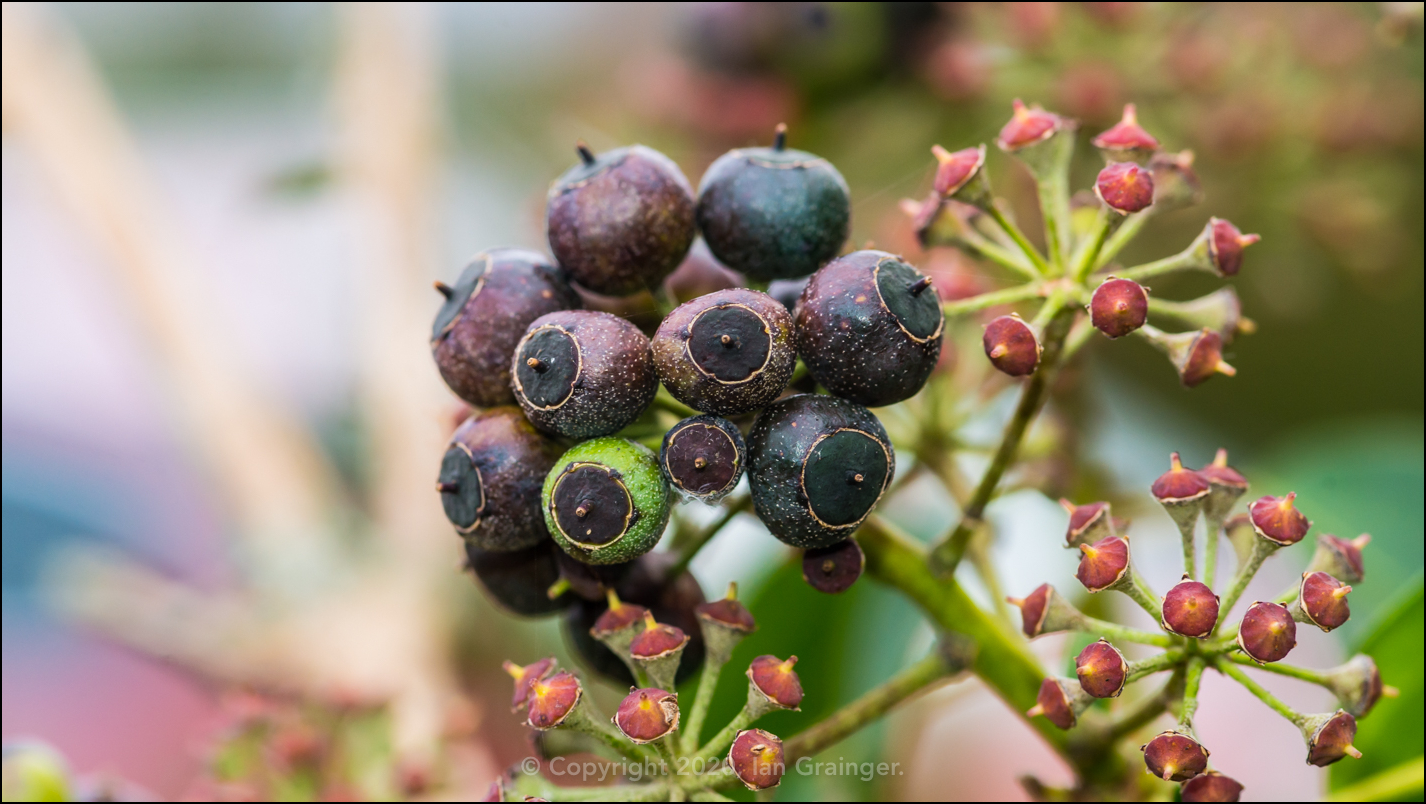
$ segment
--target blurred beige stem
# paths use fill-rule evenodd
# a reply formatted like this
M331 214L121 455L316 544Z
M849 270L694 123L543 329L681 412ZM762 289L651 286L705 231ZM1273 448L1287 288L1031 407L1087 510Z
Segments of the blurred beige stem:
M256 390L258 384L222 335L227 329L214 320L213 294L203 287L197 263L173 225L174 217L158 197L121 116L79 42L58 22L34 4L3 4L3 102L5 126L36 160L53 189L104 253L158 357L179 414L185 422L189 445L203 458L237 518L251 556L271 571L283 566L286 578L301 577L303 567L321 560L318 537L327 530L336 487L332 473L313 440L287 412Z

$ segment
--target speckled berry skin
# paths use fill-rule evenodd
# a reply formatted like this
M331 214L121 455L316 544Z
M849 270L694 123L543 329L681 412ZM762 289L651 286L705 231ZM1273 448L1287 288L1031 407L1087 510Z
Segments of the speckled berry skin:
M556 556L559 551L552 541L545 539L530 547L510 552L494 552L482 550L468 541L465 546L467 565L487 597L499 608L511 614L526 617L538 617L561 612L576 600L568 591L551 600L546 591L561 578Z
M711 251L723 264L756 280L788 279L808 275L839 253L848 235L850 220L849 190L841 174L826 160L803 151L771 148L730 150L711 165L701 180L696 213L697 223Z
M913 396L924 386L940 356L944 323L939 297L925 276L893 254L867 249L839 258L815 273L802 293L796 312L796 347L814 378L834 394L866 406L887 406Z
M755 422L748 438L750 484L756 513L777 539L803 549L830 546L849 536L872 510L894 477L895 458L887 433L878 419L865 407L830 396L806 394L785 398L766 408Z
M455 286L444 291L450 294L438 312L432 329L431 350L442 378L456 395L478 408L514 404L514 397L510 385L510 359L520 336L533 320L546 313L582 307L580 299L569 285L565 273L541 253L503 247L478 254L463 271Z
M646 336L630 322L608 313L574 310L549 314L534 320L516 348L511 363L511 382L516 398L532 423L543 431L573 439L595 438L615 433L637 419L653 399L659 385ZM538 361L540 368L530 366L531 359Z
M718 416L704 415L684 419L668 430L663 440L659 455L660 468L673 491L710 503L717 503L735 488L746 470L747 454L744 439L736 425Z
M674 397L701 412L729 415L756 410L772 402L782 393L795 368L797 355L793 341L793 319L784 306L765 293L746 289L734 288L707 294L680 305L665 318L651 342L654 363L660 380Z
M545 479L542 495L542 507L547 528L556 543L572 557L589 564L615 564L630 561L651 550L662 536L670 515L670 491L653 452L638 443L619 438L605 437L584 442L565 452ZM566 508L589 501L593 508L587 519L592 523L602 512L615 513L616 525L602 533L580 534L573 527L576 520ZM591 488L585 496L571 490L567 496L561 494L561 484L577 482L592 473Z
M549 538L540 507L540 489L546 475L562 453L562 447L533 428L517 408L508 406L477 412L456 428L443 458L437 484L447 516L457 530L470 544L487 551L511 551L529 547Z
M601 294L620 296L655 287L678 266L688 252L696 235L692 187L674 162L662 154L639 144L613 150L571 168L553 184L548 194L546 218L548 243L557 260L579 284Z

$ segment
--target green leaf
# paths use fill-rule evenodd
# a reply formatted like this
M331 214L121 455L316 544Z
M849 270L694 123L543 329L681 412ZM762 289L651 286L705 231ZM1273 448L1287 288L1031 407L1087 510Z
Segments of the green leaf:
M1423 616L1423 582L1419 575L1387 610L1359 647L1359 651L1374 657L1385 683L1401 691L1398 698L1383 698L1360 723L1354 744L1364 754L1360 760L1345 759L1331 767L1330 788L1337 791L1389 771L1423 754L1423 678L1422 657L1426 650L1422 634L1426 631L1426 620ZM1414 790L1384 800L1421 800L1423 791L1419 773Z

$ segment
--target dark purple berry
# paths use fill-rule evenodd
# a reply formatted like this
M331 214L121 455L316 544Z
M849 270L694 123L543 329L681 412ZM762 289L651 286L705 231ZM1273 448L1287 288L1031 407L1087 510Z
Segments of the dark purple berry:
M1082 689L1091 696L1097 698L1111 698L1120 696L1126 683L1128 671L1128 665L1122 653L1102 638L1088 646L1076 657L1076 674Z
M499 607L513 614L523 616L540 616L561 612L574 601L569 594L558 594L552 599L547 592L561 577L556 555L561 552L550 540L544 540L530 547L510 552L497 552L482 550L468 540L465 545L467 563L484 592Z
M1293 610L1294 616L1300 621L1315 625L1324 631L1332 631L1342 625L1351 617L1347 597L1352 588L1324 572L1304 572L1298 597Z
M1147 319L1148 311L1148 296L1144 287L1131 280L1110 277L1094 291L1089 307L1093 326L1112 339L1127 335L1143 326Z
M838 594L850 588L862 574L866 557L855 539L849 538L827 547L809 549L804 552L802 564L803 580L818 591L827 594Z
M730 748L728 763L739 780L750 790L762 790L778 787L786 769L782 741L774 735L761 729L751 729L738 732Z
M554 182L548 194L546 218L548 240L554 257L576 282L600 294L621 296L657 286L682 262L695 238L694 203L691 186L675 163L662 154L639 144L595 156L583 145L579 147L581 162Z
M1311 527L1311 523L1294 505L1296 492L1290 492L1282 498L1265 496L1252 503L1249 509L1249 515L1255 531L1261 537L1281 546L1292 545L1302 540Z
M1185 578L1166 593L1162 605L1163 626L1171 632L1190 638L1206 638L1215 627L1219 613L1219 600L1209 587L1203 583Z
M1209 770L1183 783L1181 790L1181 800L1185 802L1239 802L1243 786L1235 780L1216 771Z
M894 453L884 427L871 412L855 403L829 396L806 394L781 399L761 412L748 437L750 484L756 513L776 538L797 548L827 547L848 537L870 513L891 482L895 468Z
M435 285L446 298L435 319L431 340L432 354L442 377L455 394L478 408L514 404L510 383L510 365L515 346L530 323L543 314L582 306L579 297L569 286L562 271L540 253L508 248L481 253L465 268L455 286Z
M666 432L659 455L659 463L664 476L674 490L710 503L719 501L736 487L746 468L746 451L741 432L731 422L716 416L705 415L685 419Z
M677 729L679 721L679 711L676 694L655 688L633 689L619 705L613 721L623 734L636 744L648 743L662 738Z
M983 347L986 355L996 369L1011 376L1026 376L1033 373L1038 364L1042 348L1033 330L1017 314L999 316L986 326L983 337Z
M1277 662L1286 657L1296 644L1296 624L1288 608L1277 603L1258 601L1248 608L1240 625L1237 641L1244 653L1259 663Z
M816 273L803 291L796 313L796 348L813 377L833 394L867 406L885 406L914 396L925 384L940 357L944 320L939 296L930 278L898 257L882 251L864 249L834 260Z
M446 516L465 539L479 549L487 551L513 551L538 544L549 537L540 508L539 490L545 475L563 453L559 445L535 430L516 407L501 407L474 414L457 428L443 457L437 484Z
M1195 738L1181 732L1167 731L1156 736L1141 748L1149 772L1165 781L1183 782L1206 771L1209 752Z
M849 232L850 206L848 187L839 172L826 160L809 153L785 148L781 129L772 148L737 149L724 154L710 166L700 182L696 214L698 226L711 251L723 264L755 280L787 279L809 275L840 252Z
M656 395L658 382L647 338L630 322L608 313L578 310L546 314L533 322L518 345L512 361L512 384L518 401L532 423L542 430L576 440L611 435L636 420Z
M679 306L667 316L652 339L651 348L658 376L674 397L697 410L724 416L764 408L782 393L796 366L792 316L774 298L758 291L736 288L703 295Z

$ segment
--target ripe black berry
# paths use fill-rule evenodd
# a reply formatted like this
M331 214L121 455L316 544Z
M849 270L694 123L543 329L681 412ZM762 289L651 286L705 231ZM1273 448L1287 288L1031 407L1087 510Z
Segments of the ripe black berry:
M583 442L565 453L545 479L542 498L546 523L555 542L570 555L589 564L615 564L627 562L649 551L658 543L670 516L669 488L660 471L655 454L638 443L612 436Z
M554 256L578 283L598 293L620 296L656 286L683 261L695 237L693 189L676 165L661 153L640 145L612 150L596 157L583 145L578 146L582 162L566 172L550 188L547 204L547 237Z
M549 536L540 509L540 488L547 473L559 458L562 448L534 429L517 408L512 406L492 409L472 415L455 430L443 459L437 485L447 517L466 540L482 550L513 551L546 541Z
M840 173L828 161L805 152L785 148L781 129L772 148L736 149L715 160L701 180L696 215L699 228L714 255L727 266L759 281L806 276L837 255L848 235L850 216L849 190Z
M517 347L512 361L512 385L517 399L532 423L541 430L574 439L584 439L613 434L637 419L656 395L658 381L650 354L648 339L630 322L608 313L576 310L549 314L534 320Z
M855 539L848 538L827 547L805 550L802 563L803 580L818 591L828 594L836 594L846 591L860 578L865 566L865 556Z
M561 577L555 555L561 551L550 541L544 540L530 547L510 552L495 552L482 550L468 541L465 546L468 566L487 595L497 606L513 614L532 617L560 612L574 601L572 594L564 593L551 600L547 591Z
M894 453L884 427L870 411L855 403L829 396L806 394L783 399L766 408L757 419L748 438L750 483L756 512L775 537L796 547L811 548L828 546L844 539L866 518L891 482L895 467Z
M705 295L679 306L667 316L652 339L651 348L659 377L673 396L699 411L728 415L755 410L775 400L789 381L797 362L793 342L793 319L784 307L767 294L747 289L728 289Z
M580 299L568 284L563 273L547 257L531 251L503 248L478 254L466 268L453 288L440 283L435 286L446 298L435 319L431 339L432 354L443 379L458 396L475 406L484 407L513 404L514 398L510 386L510 359L520 336L533 320L546 313L581 307Z
M710 503L717 502L734 489L746 469L746 450L742 436L737 427L724 418L705 415L684 419L665 434L659 457L660 468L672 489Z
M887 406L915 395L925 384L940 357L944 321L940 301L931 279L893 254L867 249L839 258L815 273L804 290L797 308L797 349L814 378L834 394L867 406Z

